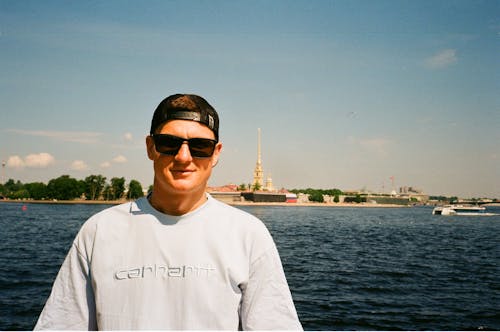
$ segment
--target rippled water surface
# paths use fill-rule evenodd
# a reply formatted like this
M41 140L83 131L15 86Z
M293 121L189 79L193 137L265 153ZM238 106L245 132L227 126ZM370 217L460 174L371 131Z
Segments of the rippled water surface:
M488 329L500 330L500 216L486 217L455 217L431 216L431 208L341 208L319 207L255 207L241 207L263 220L273 235L278 247L301 322L306 330L465 330ZM27 204L24 211L21 204L0 202L0 330L31 330L50 291L52 283L72 241L81 225L90 216L108 206L102 205L63 205ZM499 208L487 208L492 212L500 213Z

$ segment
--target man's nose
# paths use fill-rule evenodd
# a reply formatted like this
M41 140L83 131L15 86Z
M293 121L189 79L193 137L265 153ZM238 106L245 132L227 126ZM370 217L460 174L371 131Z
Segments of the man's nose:
M179 149L175 157L175 160L180 161L191 161L192 159L192 157L189 150L189 146L187 142L184 142Z

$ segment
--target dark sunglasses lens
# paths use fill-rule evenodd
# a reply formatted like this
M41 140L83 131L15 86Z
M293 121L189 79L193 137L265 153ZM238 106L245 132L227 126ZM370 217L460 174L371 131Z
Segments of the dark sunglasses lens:
M180 147L183 143L183 140L174 136L166 135L155 135L153 136L155 144L155 145L157 152L167 155L176 155Z
M200 138L193 138L188 140L178 137L170 135L164 134L153 135L156 150L160 153L166 155L176 155L184 142L187 141L189 147L190 153L192 157L203 158L207 158L212 156L215 150L216 142L212 140L208 139Z
M215 148L216 142L212 140L200 138L194 138L189 140L189 146L190 152L193 157L203 158L207 158L212 156Z

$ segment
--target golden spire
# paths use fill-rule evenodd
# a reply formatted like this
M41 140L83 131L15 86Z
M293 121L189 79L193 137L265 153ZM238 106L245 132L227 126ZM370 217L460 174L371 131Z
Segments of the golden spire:
M258 130L258 151L257 162L255 167L254 174L253 188L256 189L263 189L264 182L263 179L264 178L263 173L261 157L261 131L259 127Z

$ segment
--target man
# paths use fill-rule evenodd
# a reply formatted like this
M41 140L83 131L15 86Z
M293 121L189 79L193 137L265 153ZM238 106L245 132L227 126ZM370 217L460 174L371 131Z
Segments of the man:
M231 330L283 330L302 329L291 296L276 247L268 231L260 220L242 211L217 201L205 192L212 168L216 165L222 149L218 134L219 120L217 113L203 98L195 95L173 95L162 101L154 112L150 134L146 139L147 155L153 161L154 173L153 191L148 197L107 209L91 217L81 228L56 279L50 296L40 316L35 329L63 330L68 329L91 329L114 330L118 329Z

